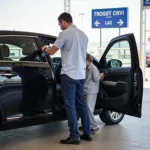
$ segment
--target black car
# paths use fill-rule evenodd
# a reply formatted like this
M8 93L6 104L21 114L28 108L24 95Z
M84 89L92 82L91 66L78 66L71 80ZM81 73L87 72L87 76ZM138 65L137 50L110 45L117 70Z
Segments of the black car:
M57 121L65 120L66 116L63 99L61 91L60 79L61 69L61 57L51 57L40 50L43 45L52 46L57 37L48 35L36 33L13 31L0 31L0 130L5 130L41 124ZM111 40L106 49L103 55L98 62L94 57L94 64L100 71L105 73L105 78L101 81L95 109L95 115L99 115L103 122L109 125L118 124L123 118L125 114L138 117L141 117L143 87L143 79L141 70L139 66L138 56L136 42L133 34L128 34L117 37ZM123 43L128 45L130 56L128 62L130 63L124 65L124 60L122 58L122 53L115 47Z

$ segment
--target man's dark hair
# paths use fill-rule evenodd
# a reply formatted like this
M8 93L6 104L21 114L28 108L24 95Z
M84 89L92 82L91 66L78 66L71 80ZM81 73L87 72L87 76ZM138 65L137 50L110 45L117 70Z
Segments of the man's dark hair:
M63 12L65 13L63 13L58 17L58 21L61 22L63 20L67 22L68 23L72 23L73 22L72 17L69 13Z

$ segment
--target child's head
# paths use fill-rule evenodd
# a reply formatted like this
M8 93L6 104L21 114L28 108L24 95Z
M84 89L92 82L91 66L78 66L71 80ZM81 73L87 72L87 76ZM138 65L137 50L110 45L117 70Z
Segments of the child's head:
M86 57L86 64L87 66L91 64L93 61L93 57L89 54L87 54Z

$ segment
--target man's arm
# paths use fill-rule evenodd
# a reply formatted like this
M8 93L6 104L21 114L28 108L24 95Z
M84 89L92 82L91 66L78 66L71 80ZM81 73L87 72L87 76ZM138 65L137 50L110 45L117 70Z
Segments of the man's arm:
M48 54L51 55L55 54L59 49L58 47L57 49L57 47L53 45L51 48L48 48L45 46L42 47L42 51L43 51Z
M65 36L63 32L61 32L58 37L54 44L51 48L46 48L46 46L44 46L42 47L42 51L45 51L43 52L50 54L48 55L53 55L54 54L60 49L63 47L66 41L66 40Z

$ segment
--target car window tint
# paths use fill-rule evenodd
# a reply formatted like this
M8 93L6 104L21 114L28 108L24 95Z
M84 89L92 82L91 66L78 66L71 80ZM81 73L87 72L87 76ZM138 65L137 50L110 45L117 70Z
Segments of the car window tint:
M121 41L119 42L118 42L112 45L112 46L108 52L106 56L106 61L109 62L112 60L114 60L114 61L111 62L115 64L112 64L114 67L116 63L117 64L116 62L117 62L116 60L118 60L122 63L122 67L131 67L131 55L130 51L131 53L129 42L127 41ZM115 66L118 67L117 65Z
M40 62L44 60L40 58L43 56L42 55L37 53L36 53L38 49L36 44L35 39L34 37L30 37L14 36L3 36L5 37L0 37L0 60L15 61L36 61Z

